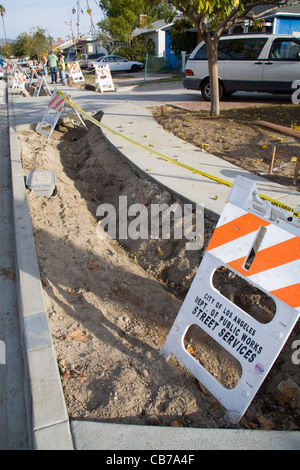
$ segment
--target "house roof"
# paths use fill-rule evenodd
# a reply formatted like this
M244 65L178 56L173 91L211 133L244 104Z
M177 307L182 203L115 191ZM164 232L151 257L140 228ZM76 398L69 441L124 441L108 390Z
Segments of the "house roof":
M157 32L166 26L167 26L166 22L163 20L159 20L155 22L154 22L150 25L147 26L143 28L137 28L133 31L133 35L136 36L147 33L156 32Z
M263 16L264 12L268 12L272 7L276 8L271 12L266 14L266 17L270 18L271 17L277 16L281 14L288 15L299 15L300 13L300 4L287 6L283 7L278 7L275 5L269 4L271 5L265 6L258 6L253 8L252 12L256 15L261 14L259 15Z
M165 20L159 20L154 22L150 25L147 26L143 28L136 28L133 32L133 36L137 36L143 34L157 32L161 30L164 30L171 27L176 21L182 18L182 16L178 16L174 18L173 22L169 23L166 23Z

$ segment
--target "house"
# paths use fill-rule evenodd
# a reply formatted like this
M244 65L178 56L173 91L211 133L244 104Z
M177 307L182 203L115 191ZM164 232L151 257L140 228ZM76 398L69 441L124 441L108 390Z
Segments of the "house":
M59 46L61 50L71 56L77 53L82 56L89 56L95 54L108 54L107 50L104 48L99 40L87 39L83 38L79 40L71 41L71 40L66 43L62 44Z
M154 45L154 53L157 58L163 59L163 64L165 68L170 69L178 69L178 67L181 62L181 58L176 57L171 48L170 31L174 23L180 17L176 17L173 22L168 24L163 20L159 20L155 22L148 26L137 28L133 31L133 37L137 37L143 35L147 39L153 41Z
M270 9L270 7L264 6L258 6L253 9L253 14L262 14L262 18L264 19L264 23L261 28L264 32L275 34L291 34L300 35L300 5L293 5L280 8L277 8L271 12L267 13ZM249 33L255 31L259 31L254 26L250 14L248 19L245 20L243 25L237 25L229 30L228 33Z
M149 26L137 28L132 33L133 37L137 37L143 35L147 39L153 41L154 45L154 52L157 57L164 57L166 49L166 36L164 28L167 26L165 20L161 20L154 22Z
M300 5L293 5L295 6L285 7L281 8L270 14L266 15L266 22L268 23L267 30L268 32L276 34L300 34Z

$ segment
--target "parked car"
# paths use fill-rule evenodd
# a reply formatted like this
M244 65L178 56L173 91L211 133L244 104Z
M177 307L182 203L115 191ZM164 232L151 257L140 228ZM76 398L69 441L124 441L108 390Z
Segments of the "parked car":
M66 53L62 55L64 55L66 64L67 63L71 63L77 61L78 61L81 68L84 69L88 67L88 63L93 60L97 59L104 56L106 54L102 53L94 54L88 54L90 55L78 53L77 57L75 53Z
M218 58L220 93L220 97L239 91L248 91L293 94L292 83L300 78L300 38L288 35L244 34L245 35L225 36L221 37L218 50ZM187 61L185 71L186 77L183 82L185 89L200 90L204 99L210 101L210 88L206 44L202 42L194 50Z
M88 56L88 60L90 61L95 60L99 58L104 57L106 55L108 55L107 52L105 53L101 53L89 54Z
M23 67L27 67L28 65L28 61L25 59L19 59L21 60L17 60L17 66Z
M101 67L109 65L111 72L138 72L144 68L144 64L140 62L134 61L130 61L122 57L114 55L108 55L110 56L105 56L89 62L88 66L88 70L93 70L96 66Z

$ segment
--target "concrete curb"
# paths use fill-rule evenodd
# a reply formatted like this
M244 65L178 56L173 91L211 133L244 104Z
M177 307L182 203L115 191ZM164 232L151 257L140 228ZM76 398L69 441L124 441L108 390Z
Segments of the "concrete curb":
M17 132L14 119L13 104L8 91L8 114L12 180L13 215L15 236L16 266L18 289L18 301L21 333L22 331L26 379L30 396L26 400L29 409L27 414L32 418L28 426L31 427L33 446L35 450L73 450L73 444L66 407L48 321L47 313L44 301L30 217L25 188L22 166L19 151Z
M160 450L165 451L169 450L174 451L224 450L300 450L300 432L282 431L264 431L240 429L211 429L133 425L106 423L93 423L73 421L71 425L76 450L132 450L136 451L143 450L152 450L154 455Z

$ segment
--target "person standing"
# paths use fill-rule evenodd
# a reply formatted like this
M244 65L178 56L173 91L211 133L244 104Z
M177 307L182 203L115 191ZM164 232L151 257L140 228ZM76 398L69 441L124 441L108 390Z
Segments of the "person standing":
M44 55L42 59L43 75L46 76L48 75L47 70L47 59Z
M58 67L60 78L62 85L66 85L66 78L65 69L66 67L64 57L60 52L58 55L59 62L58 63Z
M57 84L57 80L58 62L58 58L54 53L53 51L50 51L50 54L48 58L48 65L50 68L51 80L51 84Z

